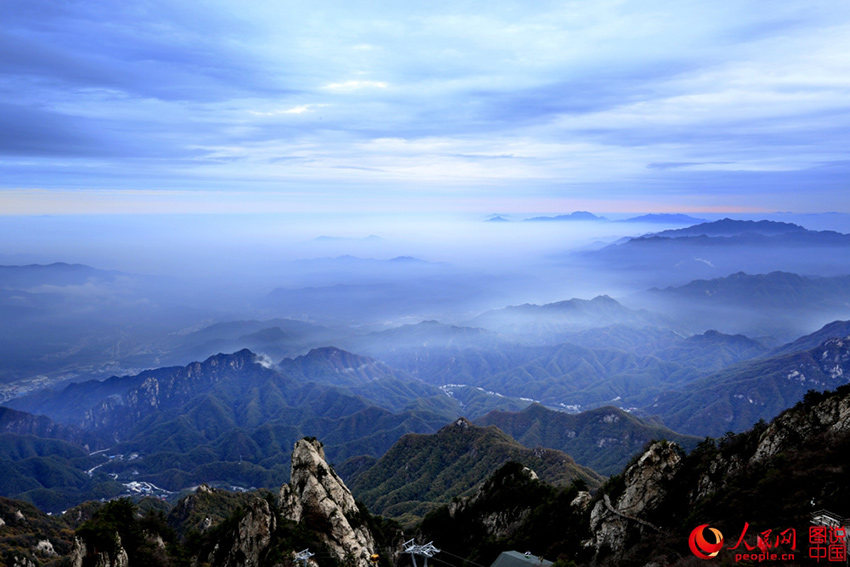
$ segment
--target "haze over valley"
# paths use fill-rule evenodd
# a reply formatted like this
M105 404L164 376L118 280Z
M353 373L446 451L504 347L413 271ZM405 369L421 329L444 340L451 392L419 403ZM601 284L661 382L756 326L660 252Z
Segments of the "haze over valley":
M47 431L51 442L88 446L92 456L69 466L76 477L53 485L31 478L16 458L53 459L48 448L21 453L9 463L19 473L7 480L7 495L34 499L39 506L65 508L95 494L118 495L145 483L170 496L203 482L245 487L274 486L288 479L288 447L303 435L321 438L339 470L360 474L406 433L431 434L458 418L504 427L521 442L525 432L508 428L505 416L536 409L547 420L601 410L613 431L581 434L578 424L551 438L530 437L528 443L566 451L584 465L606 475L616 471L647 440L660 435L692 448L698 438L745 430L760 419L771 419L807 393L840 387L849 371L850 276L841 274L850 253L850 236L782 221L725 219L681 225L679 216L656 216L651 223L553 217L492 222L484 215L402 227L348 222L344 233L330 224L304 233L266 216L253 220L193 219L192 230L220 230L243 245L238 251L220 248L209 234L204 234L205 253L177 237L185 218L158 219L156 241L137 240L140 223L126 222L143 264L133 270L134 255L112 260L93 250L80 259L97 265L59 262L2 266L4 354L2 391L9 431L24 435ZM262 225L281 225L276 240L245 242ZM66 230L73 219L44 217L33 222L39 229ZM167 272L169 254L198 256ZM772 271L747 274L753 255ZM78 246L94 235L78 231ZM822 219L834 223L844 218L833 214Z

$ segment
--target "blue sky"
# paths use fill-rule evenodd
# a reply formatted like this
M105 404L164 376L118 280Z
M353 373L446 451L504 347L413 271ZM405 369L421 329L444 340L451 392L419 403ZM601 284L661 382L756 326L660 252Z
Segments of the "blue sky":
M9 214L207 212L394 211L567 212L580 209L599 211L850 211L850 4L844 0L715 0L536 2L432 2L168 1L16 0L4 3L0 45L0 212Z

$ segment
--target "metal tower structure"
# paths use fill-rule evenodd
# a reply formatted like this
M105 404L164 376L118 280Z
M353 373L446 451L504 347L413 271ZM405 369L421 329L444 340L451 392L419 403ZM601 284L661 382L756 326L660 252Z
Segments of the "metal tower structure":
M303 567L307 567L307 560L311 557L316 555L308 550L310 549L306 549L302 551L297 553L296 553L294 558L296 562L300 562Z
M409 553L411 556L413 567L418 567L415 558L418 555L424 557L424 567L428 567L428 559L441 551L433 545L433 541L423 545L417 545L413 538L403 544L403 553Z

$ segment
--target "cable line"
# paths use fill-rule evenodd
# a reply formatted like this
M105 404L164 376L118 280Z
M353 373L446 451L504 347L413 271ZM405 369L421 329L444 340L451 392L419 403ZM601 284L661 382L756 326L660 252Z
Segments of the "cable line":
M487 567L463 557L454 554L445 550L441 550L442 553L446 554L461 560L465 562L475 566L476 567Z

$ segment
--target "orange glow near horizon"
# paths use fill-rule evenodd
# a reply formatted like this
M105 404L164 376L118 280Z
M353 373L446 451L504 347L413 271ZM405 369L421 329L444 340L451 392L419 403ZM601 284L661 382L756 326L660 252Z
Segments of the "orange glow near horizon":
M0 215L28 216L33 215L185 214L318 213L411 213L545 214L562 214L577 211L588 211L600 214L694 213L767 214L777 210L736 204L723 205L695 203L692 195L679 202L636 199L631 200L539 197L525 199L514 197L479 198L442 196L437 198L423 195L407 197L364 198L348 194L319 196L309 192L273 193L241 191L105 190L70 190L15 189L0 191Z

